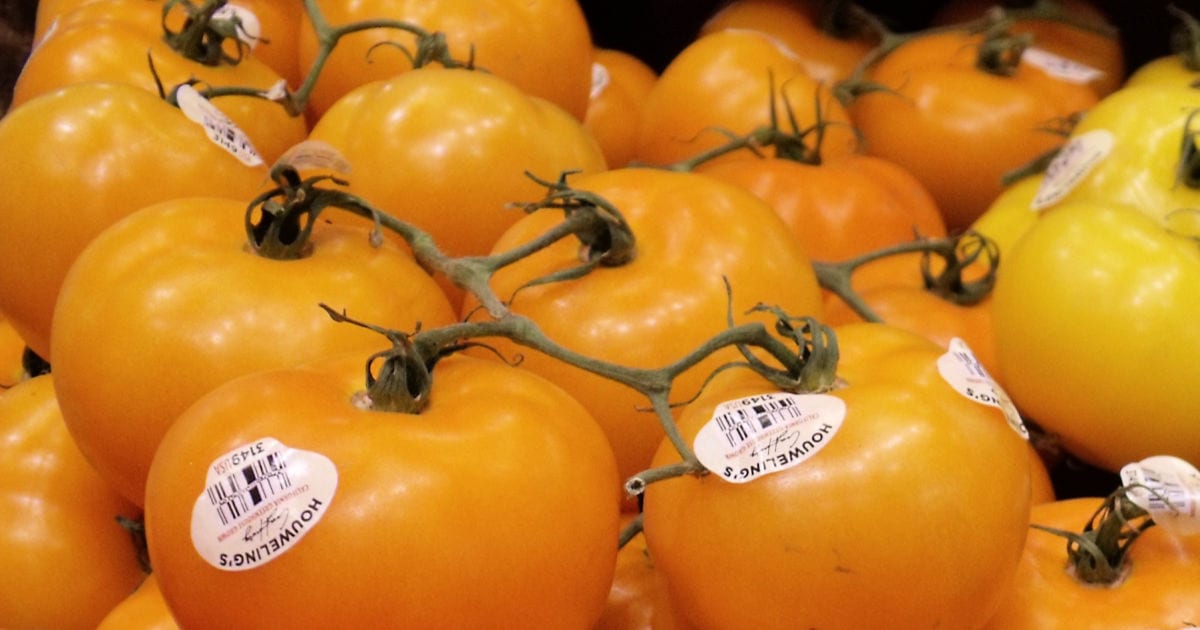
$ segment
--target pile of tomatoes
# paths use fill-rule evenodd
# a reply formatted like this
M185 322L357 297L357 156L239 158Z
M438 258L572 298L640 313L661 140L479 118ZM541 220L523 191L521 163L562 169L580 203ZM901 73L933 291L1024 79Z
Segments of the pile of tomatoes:
M0 124L0 449L0 628L108 629L286 627L639 629L842 628L1183 628L1200 624L1200 394L1200 245L1200 46L1133 63L1109 14L1085 0L1028 3L942 2L920 29L899 31L855 3L784 0L723 1L662 65L596 42L595 25L577 0L414 1L262 0L53 0L39 3L32 45ZM1172 6L1181 41L1200 43L1200 21Z

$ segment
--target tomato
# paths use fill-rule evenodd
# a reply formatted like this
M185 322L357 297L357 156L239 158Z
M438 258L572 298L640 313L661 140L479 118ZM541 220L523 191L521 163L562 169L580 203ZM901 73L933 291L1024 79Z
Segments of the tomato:
M592 44L588 25L581 8L575 0L434 0L371 0L360 2L341 0L321 0L316 3L326 22L336 27L378 18L408 22L429 32L442 32L453 58L460 61L474 60L475 65L518 86L521 90L553 102L581 121L588 103ZM376 28L358 32L341 38L328 58L312 92L309 103L312 120L317 121L341 96L370 81L392 77L413 67L403 52L385 46L371 51L371 47L389 42L412 46L412 36L397 29ZM304 14L301 21L298 45L301 68L310 69L317 55L318 41L310 16Z
M602 151L581 123L550 102L529 95L498 75L469 70L429 68L360 87L341 99L313 128L308 138L331 145L351 165L347 190L386 212L425 230L449 256L485 255L502 232L522 215L506 205L538 195L545 188L526 176L526 172L552 180L567 170L590 172L606 169ZM443 283L456 302L462 298L460 290Z
M418 628L588 628L600 616L612 581L617 552L619 480L603 436L585 407L548 381L497 361L454 355L436 362L425 409L418 414L382 411L359 404L366 352L300 368L263 372L226 383L191 406L170 429L154 459L147 488L146 521L150 550L162 592L181 627L258 628L264 618L291 627ZM218 508L229 510L241 500L252 507L256 487L260 503L223 526ZM255 486L235 485L244 469L261 474ZM225 503L210 503L210 491L215 485L224 488Z
M146 205L180 196L218 193L249 199L258 191L267 177L264 166L247 166L230 153L207 139L205 130L153 94L129 85L96 83L66 87L13 108L0 122L0 183L10 192L0 219L0 301L0 307L34 352L52 362L49 339L53 307L65 274L77 255L96 234L122 217Z
M30 53L13 87L12 105L18 106L34 97L71 84L96 81L129 83L158 94L159 84L168 89L193 79L202 82L204 87L241 87L266 91L282 80L281 75L257 57L247 56L236 64L225 62L212 65L190 58L167 41L157 19L162 13L161 5L143 0L97 0L80 6L74 10L86 14L73 19L69 13L60 19L60 24ZM281 104L254 96L233 95L217 98L212 102L247 135L266 162L273 162L293 145L304 139L307 129L303 116L290 116ZM149 65L148 56L153 63L153 72Z
M728 160L700 166L697 170L706 175L744 187L771 205L801 241L812 260L840 261L888 246L910 241L919 236L937 238L946 236L946 229L939 210L924 186L907 170L880 158L864 155L848 155L812 164L781 158Z
M1128 546L1124 562L1126 567L1117 583L1109 585L1087 584L1076 578L1066 562L1066 539L1059 535L1038 529L1030 530L1012 591L987 626L991 630L1050 630L1088 628L1103 628L1107 630L1129 630L1145 628L1189 628L1200 615L1200 566L1196 562L1200 549L1200 538L1174 537L1160 527L1150 527ZM1099 498L1081 497L1035 506L1030 517L1032 523L1069 532L1078 532L1104 500Z
M96 630L178 630L178 626L167 607L158 584L157 576L151 572L135 591L110 611L101 621Z
M1200 461L1200 442L1196 419L1200 413L1200 395L1193 386L1199 376L1194 358L1200 350L1200 331L1192 324L1200 313L1200 299L1194 288L1200 280L1200 254L1193 239L1172 234L1135 208L1098 202L1066 202L1043 212L1002 262L993 295L993 317L999 378L1018 407L1048 431L1059 436L1066 450L1088 463L1110 471L1155 453L1170 452L1192 461ZM1131 423L1130 418L1145 417L1153 421Z
M602 266L579 278L517 289L533 279L579 265L579 243L567 238L496 272L490 284L497 296L512 296L511 311L530 318L555 342L589 357L637 368L656 369L678 360L727 327L727 312L741 317L758 302L774 304L793 314L820 314L820 293L808 257L780 219L766 204L740 188L698 174L641 168L624 168L568 179L569 186L601 196L620 211L637 241L634 259L620 266ZM627 386L501 339L487 341L502 357L522 356L521 366L554 381L579 399L596 417L610 440L623 478L644 470L664 432L646 397ZM493 252L502 252L532 240L562 220L557 211L541 211L525 216L499 238ZM711 355L673 381L673 400L690 398L717 365L740 358L735 349L727 348ZM469 295L461 312L472 315L477 302ZM731 297L723 280L729 280Z
M645 536L656 567L665 574L673 606L698 628L979 628L987 620L1009 588L1024 541L1030 507L1029 445L1005 422L999 409L976 402L950 386L937 370L945 350L915 334L880 324L853 324L835 329L840 355L837 372L845 383L814 399L803 397L792 405L810 425L779 425L780 450L771 450L772 441L726 443L770 455L771 462L729 464L733 479L750 470L748 482L731 483L719 467L702 476L690 475L649 483L644 496ZM702 395L678 413L677 423L686 441L699 451L701 426L709 423L718 404L754 396L783 396L769 382L749 370L728 370L716 376ZM655 467L681 461L673 446L665 441L654 457ZM796 465L761 474L763 464L793 457ZM741 409L750 423L758 423L753 407L731 402L729 416ZM723 438L715 422L704 432L711 438ZM757 398L764 405L781 404L779 398Z
M637 145L637 134L642 104L657 78L655 71L633 55L616 49L599 48L594 51L592 73L592 88L586 114L583 121L586 128L596 139L603 151L607 164L614 167L625 166L631 162Z
M4 445L0 462L0 553L5 569L0 574L0 626L12 630L47 628L64 629L92 629L104 614L137 586L143 575L131 535L117 522L117 516L135 520L140 511L113 491L89 465L71 439L56 403L53 376L43 375L22 382L0 393L0 444Z
M869 67L865 78L887 87L890 91L872 91L855 98L850 107L851 118L863 136L867 153L889 159L910 170L931 192L950 230L961 230L975 220L1002 190L1002 175L1063 143L1060 136L1045 129L1053 123L1090 108L1098 98L1089 87L1057 79L1023 58L1004 74L994 74L976 66L984 37L958 29L915 36Z
M1093 200L1130 205L1165 223L1167 215L1178 209L1200 207L1200 185L1193 173L1195 167L1188 163L1194 152L1193 139L1200 131L1200 120L1193 119L1193 113L1200 108L1200 90L1182 86L1144 85L1121 89L1100 101L1075 125L1065 146L1048 168L1035 202L1042 208L1073 200Z
M1126 77L1125 57L1117 27L1112 24L1097 3L1086 0L1062 0L1024 10L1020 2L1002 3L1014 7L1005 11L1014 21L1010 28L1013 34L1029 34L1032 38L1029 61L1040 65L1063 79L1090 85L1100 98L1121 87ZM997 4L988 0L954 0L942 4L930 21L936 25L947 25L981 18Z
M613 582L604 612L592 630L686 630L690 628L671 607L664 578L655 568L642 533L638 533L621 548L618 554Z
M850 77L858 65L877 42L876 38L865 32L854 33L854 27L839 29L839 25L831 22L840 16L826 15L822 3L810 0L733 0L726 3L702 24L699 35L730 29L752 30L768 35L800 62L809 76L827 85Z
M775 106L786 126L788 118L782 113L789 110L801 129L813 127L819 119L827 124L819 148L815 133L805 136L804 145L829 160L857 149L856 136L847 124L849 117L842 105L830 96L830 89L808 75L800 62L763 34L744 30L725 30L698 37L677 54L664 69L644 105L636 157L639 162L655 165L671 164L725 144L728 140L726 133L744 135L769 124L772 104L772 81L775 89Z
M267 368L288 366L338 352L377 345L377 335L366 330L334 323L318 305L323 302L336 309L346 309L372 321L404 330L450 323L455 316L447 298L407 252L387 241L379 248L371 245L366 227L319 223L314 227L308 254L295 260L275 260L248 251L243 223L247 203L219 198L191 196L145 207L98 235L80 255L63 284L54 317L51 343L63 416L84 453L110 483L134 503L142 504L146 474L159 440L180 412L210 389L236 376Z
M302 78L298 63L297 42L300 14L281 0L239 0L227 3L225 11L234 13L242 19L244 54L253 54L275 70L294 87L298 86ZM135 15L151 29L158 27L162 21L162 4L156 0L137 0L154 10L133 8L128 14L124 7L135 7L134 3L123 0L44 0L37 3L32 45L37 45L47 33L52 33L65 24L81 18L85 21L103 20L112 17L115 10L122 19ZM176 30L186 19L182 10L169 12L167 24ZM232 41L223 46L231 56L237 56L237 47ZM85 5L94 5L85 10L79 8Z

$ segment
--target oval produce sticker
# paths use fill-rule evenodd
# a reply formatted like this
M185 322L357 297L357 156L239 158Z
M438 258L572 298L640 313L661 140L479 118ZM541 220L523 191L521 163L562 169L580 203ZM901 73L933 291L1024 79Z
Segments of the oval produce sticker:
M1115 144L1114 134L1104 129L1095 129L1075 135L1063 145L1048 165L1031 204L1033 211L1040 211L1056 204L1063 199L1083 181L1099 163L1109 156Z
M712 417L698 432L693 445L696 455L705 467L726 481L743 483L796 466L814 455L828 443L842 426L846 413L845 403L840 398L825 394L796 394L777 392L727 401L716 407Z
M294 547L324 516L336 490L338 478L336 467L330 459L318 453L287 447L272 437L265 437L218 456L208 468L204 489L196 499L192 512L191 535L194 548L211 566L228 571L243 571L264 565Z
M256 166L264 163L262 158L245 132L215 105L190 85L184 84L176 88L176 97L179 108L187 118L203 127L209 140L226 150L247 166Z
M1015 405L975 356L967 344L960 338L953 338L950 343L947 352L939 357L937 364L938 372L948 384L962 395L982 404L997 407L1001 410L1010 427L1025 439L1029 439L1029 432Z
M1191 536L1200 535L1200 472L1190 463L1177 457L1164 455L1150 457L1123 467L1119 473L1131 501L1149 513L1156 524L1177 536Z

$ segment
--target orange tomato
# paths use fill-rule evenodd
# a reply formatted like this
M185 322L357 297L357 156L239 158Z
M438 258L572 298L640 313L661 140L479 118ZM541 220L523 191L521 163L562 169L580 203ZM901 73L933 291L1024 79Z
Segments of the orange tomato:
M608 165L612 167L626 166L632 161L636 150L638 129L642 104L657 78L657 74L646 64L632 55L619 50L602 48L594 51L592 89L586 114L583 121L585 128L595 137L603 152Z
M835 24L822 24L823 19L836 17L822 15L824 4L813 0L733 0L726 3L701 26L700 35L727 29L753 30L769 36L798 59L810 76L827 85L849 78L855 69L876 43L877 37L864 33L839 33Z
M1200 554L1200 538L1176 537L1156 526L1145 531L1127 547L1121 580L1111 585L1087 584L1075 577L1066 560L1067 539L1036 528L1029 531L1013 587L986 628L990 630L1060 630L1090 628L1109 630L1128 630L1147 628L1187 628L1200 616L1200 567L1195 560ZM1080 497L1035 506L1029 518L1032 523L1070 532L1079 531L1102 502L1100 498Z
M814 261L841 261L888 246L910 241L919 236L937 238L946 236L946 228L939 210L924 185L905 169L883 159L857 153L809 164L783 158L726 160L699 166L698 172L743 187L770 204L789 226Z
M250 88L266 92L284 78L259 58L248 56L236 64L225 62L210 65L188 57L164 39L161 4L144 0L97 0L80 5L74 11L84 14L73 18L69 12L60 18L59 24L29 55L13 87L12 105L16 107L30 99L68 85L90 82L120 82L137 86L157 95L160 83L167 90L190 80L198 80L205 86ZM303 117L290 115L280 104L254 96L231 95L212 100L213 104L247 135L265 162L272 163L290 147L305 138L307 127Z
M297 42L300 14L284 0L237 0L225 4L243 20L243 27L248 31L255 27L257 35L248 32L245 42L250 48L242 54L253 54L279 73L293 87L298 86L302 78L298 63ZM47 35L75 20L85 21L104 20L119 14L123 17L130 16L123 8L131 5L123 0L43 0L37 3L33 36L34 47ZM160 27L162 3L158 0L137 0L154 10L134 10L150 29ZM166 22L177 29L185 19L182 11L172 11ZM228 42L224 48L232 55L237 55L236 46ZM78 8L92 4L97 5L84 10Z
M446 295L409 254L389 241L374 247L364 227L323 223L315 225L305 255L293 260L276 260L250 251L244 225L246 201L193 196L144 207L101 233L83 251L65 279L54 313L52 336L53 364L63 416L80 447L109 483L135 504L143 504L146 475L160 439L183 410L207 391L232 378L267 368L283 367L350 350L378 346L377 334L334 322L318 305L323 302L386 326L407 330L450 323L455 317Z
M1041 18L1023 14L1019 3L1009 3L1017 7L1009 13L1016 19L1010 28L1013 33L1031 35L1036 58L1031 60L1051 70L1062 78L1091 86L1099 98L1114 91L1124 83L1126 74L1125 53L1116 27L1110 22L1098 3L1087 0L1058 0L1042 4L1067 19L1056 19L1052 14ZM942 4L930 20L933 25L949 25L983 17L986 12L998 5L990 0L952 0Z
M137 507L122 498L92 469L72 440L56 402L53 375L42 375L22 382L0 393L0 560L5 568L0 574L0 625L8 630L63 629L94 629L98 621L137 586L144 576L131 536L116 520L118 516L133 520L141 515Z
M566 171L594 172L607 168L600 148L581 123L555 104L527 93L496 74L462 69L428 68L362 86L340 99L313 128L308 138L331 145L351 165L347 190L386 212L426 231L449 256L484 255L503 231L521 217L521 212L507 205L538 195L545 189L525 173L553 180ZM455 304L461 300L461 291L439 276Z
M867 153L889 159L910 170L930 190L950 230L962 230L982 214L1003 189L1003 174L1064 143L1061 136L1046 130L1047 126L1088 109L1098 101L1095 92L1086 86L1060 80L1022 59L1005 73L992 73L977 66L983 36L958 30L921 34L899 46L868 69L866 78L887 87L889 91L873 91L857 97L849 107L853 121L863 136Z
M711 472L650 482L644 496L645 536L656 567L665 575L674 608L698 628L980 628L1009 590L1026 534L1030 504L1029 447L994 407L978 403L953 388L939 373L939 361L946 351L918 335L880 324L854 324L835 329L840 355L837 372L845 384L784 406L774 385L750 370L728 370L717 375L704 392L677 414L677 424L687 443L699 452L702 433L721 442L720 414L746 422L744 435L763 434L764 440L739 442L731 420L729 450L716 453L730 468L709 465ZM655 467L680 462L680 454L666 441L654 456ZM758 418L773 403L808 425L789 425L786 415ZM763 454L755 464L740 464L732 449Z
M772 81L775 89L774 105L785 125L788 118L782 113L790 110L800 128L812 127L819 119L826 124L820 148L813 133L803 141L807 148L829 159L856 151L858 140L848 124L849 117L842 105L830 96L830 89L808 75L799 61L763 34L744 30L723 30L699 37L678 53L664 69L644 105L636 160L653 165L667 165L689 158L728 142L727 133L745 135L769 123L772 104Z
M320 0L317 5L325 20L335 27L372 19L404 20L431 32L443 33L452 56L461 62L473 58L477 66L518 86L521 90L553 102L581 121L586 113L589 92L592 43L585 17L576 0L368 0L364 1ZM387 48L371 50L375 45L391 42L411 44L411 36L397 29L373 28L341 37L320 74L309 102L311 120L315 123L342 96L367 82L390 77L411 69L411 62L401 51ZM316 58L319 43L310 16L302 16L298 46L301 69L310 69Z
M362 393L366 353L353 353L300 368L262 372L215 388L177 419L156 454L147 489L146 527L160 589L181 627L252 628L267 620L289 627L442 629L504 627L587 630L602 613L615 570L619 526L618 483L614 461L591 415L580 403L544 379L497 361L452 355L435 363L426 407L418 414L373 409Z

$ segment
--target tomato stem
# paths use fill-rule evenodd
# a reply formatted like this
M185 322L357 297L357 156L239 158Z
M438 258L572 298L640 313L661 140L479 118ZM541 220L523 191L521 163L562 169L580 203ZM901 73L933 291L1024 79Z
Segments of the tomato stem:
M235 65L243 58L247 45L241 38L245 33L239 17L234 12L224 16L216 16L217 12L227 4L226 0L204 0L198 7L189 0L169 0L163 4L161 22L165 41L174 50L187 59L209 66L217 66L222 64ZM182 7L187 16L180 31L172 31L167 24L168 16L178 7ZM236 42L236 56L225 53L225 43L228 39Z
M1141 534L1155 524L1147 512L1127 498L1125 488L1121 488L1107 497L1093 514L1080 532L1073 532L1031 523L1034 528L1067 538L1068 569L1074 577L1087 584L1104 585L1113 585L1123 577L1127 568L1125 558L1131 546Z
M866 264L887 257L916 252L923 253L920 268L925 288L941 298L963 306L978 303L989 293L994 285L999 262L1000 250L993 240L972 229L958 235L939 239L921 238L912 241L884 247L841 262L812 261L820 286L834 293L865 321L878 322L884 321L853 287L852 279L854 271ZM964 276L966 270L976 268L981 260L985 266L983 273L977 278L968 281ZM943 265L937 274L933 273L930 259L935 255L942 259Z

